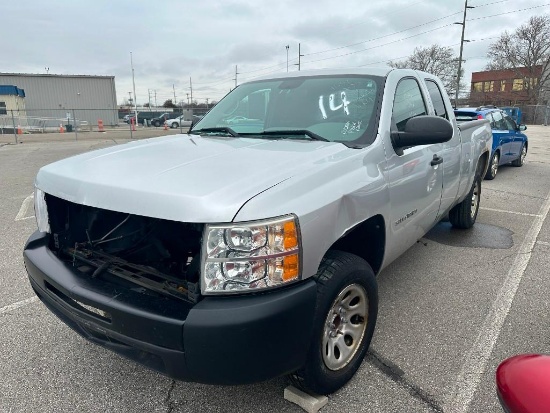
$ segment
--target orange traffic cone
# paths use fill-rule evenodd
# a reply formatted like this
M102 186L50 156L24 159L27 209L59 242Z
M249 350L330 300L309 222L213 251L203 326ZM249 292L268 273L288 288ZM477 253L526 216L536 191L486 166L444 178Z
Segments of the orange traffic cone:
M17 130L17 134L20 135L22 134L22 129L20 125L18 125Z
M102 119L98 119L98 131L101 132L105 132L104 127L104 125Z
M132 131L136 131L135 118L131 118L131 129Z
M61 134L65 133L65 130L62 124L60 124L59 133L63 133Z
M167 122L165 120L164 125L164 130L168 130Z

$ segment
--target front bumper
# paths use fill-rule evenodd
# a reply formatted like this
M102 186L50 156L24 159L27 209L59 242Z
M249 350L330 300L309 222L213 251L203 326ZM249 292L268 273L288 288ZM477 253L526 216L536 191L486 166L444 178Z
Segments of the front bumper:
M316 297L316 282L309 280L280 290L250 296L206 297L195 305L152 293L138 286L132 288L104 280L83 275L61 260L48 248L49 234L36 232L29 239L24 251L24 260L32 287L44 304L65 323L85 338L175 379L214 384L243 384L261 381L292 372L303 365L311 341L312 323Z

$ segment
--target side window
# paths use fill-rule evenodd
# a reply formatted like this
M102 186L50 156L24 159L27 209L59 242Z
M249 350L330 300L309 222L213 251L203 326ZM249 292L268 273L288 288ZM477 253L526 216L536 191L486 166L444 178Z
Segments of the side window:
M494 120L494 124L495 126L492 125L493 129L502 130L508 130L508 127L505 121L501 112L499 111L494 111L496 112L492 112L492 115Z
M491 130L492 129L497 129L496 122L495 122L491 113L488 113L485 118L490 121Z
M514 120L509 116L505 114L504 117L504 119L507 125L507 129L513 131L517 130L517 126Z
M7 113L6 107L6 103L4 102L0 102L0 115L6 115Z
M401 79L398 85L395 93L392 117L398 131L404 131L406 122L411 118L427 114L426 106L419 86L416 80L411 78Z
M437 116L442 117L448 120L449 118L448 114L446 110L443 97L441 91L438 86L436 82L432 81L433 80L426 79L426 83L432 103L434 107L436 117Z

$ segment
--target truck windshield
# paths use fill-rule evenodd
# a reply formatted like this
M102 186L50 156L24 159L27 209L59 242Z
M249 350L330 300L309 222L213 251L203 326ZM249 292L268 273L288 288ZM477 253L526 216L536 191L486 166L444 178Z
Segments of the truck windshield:
M256 138L301 139L314 137L318 140L325 140L353 145L371 143L374 139L375 127L384 78L375 76L353 75L340 75L336 76L321 76L299 77L251 82L239 86L218 103L208 114L195 125L190 133L203 133L209 135L208 131L216 130L218 133L228 127L239 136ZM295 130L302 133L289 133Z

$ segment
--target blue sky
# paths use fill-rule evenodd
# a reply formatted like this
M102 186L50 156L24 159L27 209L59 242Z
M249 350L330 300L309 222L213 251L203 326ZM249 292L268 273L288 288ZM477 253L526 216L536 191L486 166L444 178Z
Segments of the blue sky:
M150 90L154 104L155 91L158 105L176 94L176 100L188 100L190 77L193 83L193 98L199 102L219 100L235 85L235 65L238 69L237 83L264 75L286 72L288 44L289 71L297 70L298 43L301 43L301 69L368 66L384 66L387 61L404 59L413 52L415 47L435 44L452 47L458 56L461 26L452 23L461 21L465 0L405 0L335 1L321 0L281 1L251 0L204 0L200 1L178 0L145 1L111 0L27 0L18 2L2 2L4 20L0 28L3 56L0 72L35 73L66 74L115 75L118 102L122 102L132 90L130 55L132 51L138 104L147 102ZM470 81L471 72L483 70L488 46L505 30L513 31L533 15L550 13L550 0L468 0L468 5L476 7L468 10L465 39L470 40L464 47L466 82Z

